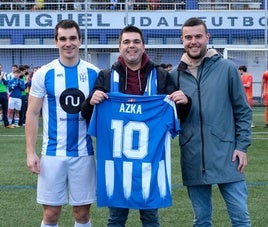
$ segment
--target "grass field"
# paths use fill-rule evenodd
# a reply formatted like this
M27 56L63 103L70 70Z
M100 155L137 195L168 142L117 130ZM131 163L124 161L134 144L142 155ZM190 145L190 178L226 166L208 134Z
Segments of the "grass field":
M36 175L31 174L26 167L24 128L6 129L1 126L0 131L0 215L0 227L36 227L40 226L42 215L42 207L36 203ZM248 204L253 227L261 227L268 226L268 164L268 129L264 128L264 110L262 107L254 108L254 122L256 126L253 130L253 135L252 144L248 151L249 166L247 168L246 172L249 194ZM185 187L182 186L179 160L178 141L176 139L172 141L172 170L173 192L173 206L159 211L160 214L161 226L166 227L188 227L192 226L193 215ZM213 210L214 214L213 219L213 225L216 227L225 227L230 226L224 203L216 186L213 189ZM107 208L98 208L93 204L92 211L92 222L94 227L105 227L108 215ZM70 206L66 205L63 208L59 224L62 227L73 227L73 221ZM131 210L127 224L128 227L140 226L138 212L134 210ZM38 142L41 147L41 132Z

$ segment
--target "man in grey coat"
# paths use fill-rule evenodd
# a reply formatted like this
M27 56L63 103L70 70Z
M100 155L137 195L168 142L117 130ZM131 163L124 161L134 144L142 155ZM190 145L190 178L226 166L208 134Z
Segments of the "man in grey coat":
M244 171L247 165L247 157L246 153L251 141L251 125L252 113L244 92L239 73L236 66L230 61L221 57L214 49L208 49L209 35L207 28L204 22L197 18L191 18L186 21L182 27L182 34L181 38L184 46L185 52L182 57L179 66L175 68L171 73L172 77L177 85L177 88L181 90L192 99L192 105L189 113L185 121L180 124L182 128L179 137L181 152L181 163L183 183L187 188L194 212L194 226L212 226L212 204L211 193L213 184L217 184L227 206L228 213L233 226L241 226L246 227L251 226L250 221L247 204L247 199L248 195L245 180Z

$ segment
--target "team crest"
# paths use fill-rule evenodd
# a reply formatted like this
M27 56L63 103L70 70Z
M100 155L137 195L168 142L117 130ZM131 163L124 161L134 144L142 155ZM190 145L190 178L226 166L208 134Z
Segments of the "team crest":
M88 74L84 73L80 73L79 76L80 81L85 82L87 81L87 76L86 75Z
M129 97L128 102L135 102L137 100L134 98L130 98Z

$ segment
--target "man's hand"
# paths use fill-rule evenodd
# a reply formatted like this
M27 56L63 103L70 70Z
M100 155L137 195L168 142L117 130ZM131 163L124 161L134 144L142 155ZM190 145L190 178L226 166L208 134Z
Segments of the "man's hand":
M90 104L93 105L101 103L104 99L108 99L108 97L106 93L102 91L98 90L96 90L93 94L90 100Z
M40 172L40 160L36 153L30 153L32 154L27 154L27 166L32 173L39 174Z
M186 104L188 103L188 99L186 95L180 90L173 92L170 96L169 94L170 99L174 101L177 104Z
M233 157L232 155L232 160L233 162L236 161L237 157L239 161L237 170L241 172L242 173L244 173L245 169L246 168L248 164L247 159L247 154L244 152L238 150L234 150Z

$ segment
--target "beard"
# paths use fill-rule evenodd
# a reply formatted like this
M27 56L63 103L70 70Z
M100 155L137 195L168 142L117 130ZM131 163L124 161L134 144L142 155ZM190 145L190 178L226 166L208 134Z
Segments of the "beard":
M192 59L199 60L197 59L201 59L206 55L207 51L207 47L201 47L200 50L199 54L198 52L196 52L193 54L192 55L189 47L187 51L186 51L188 56Z

